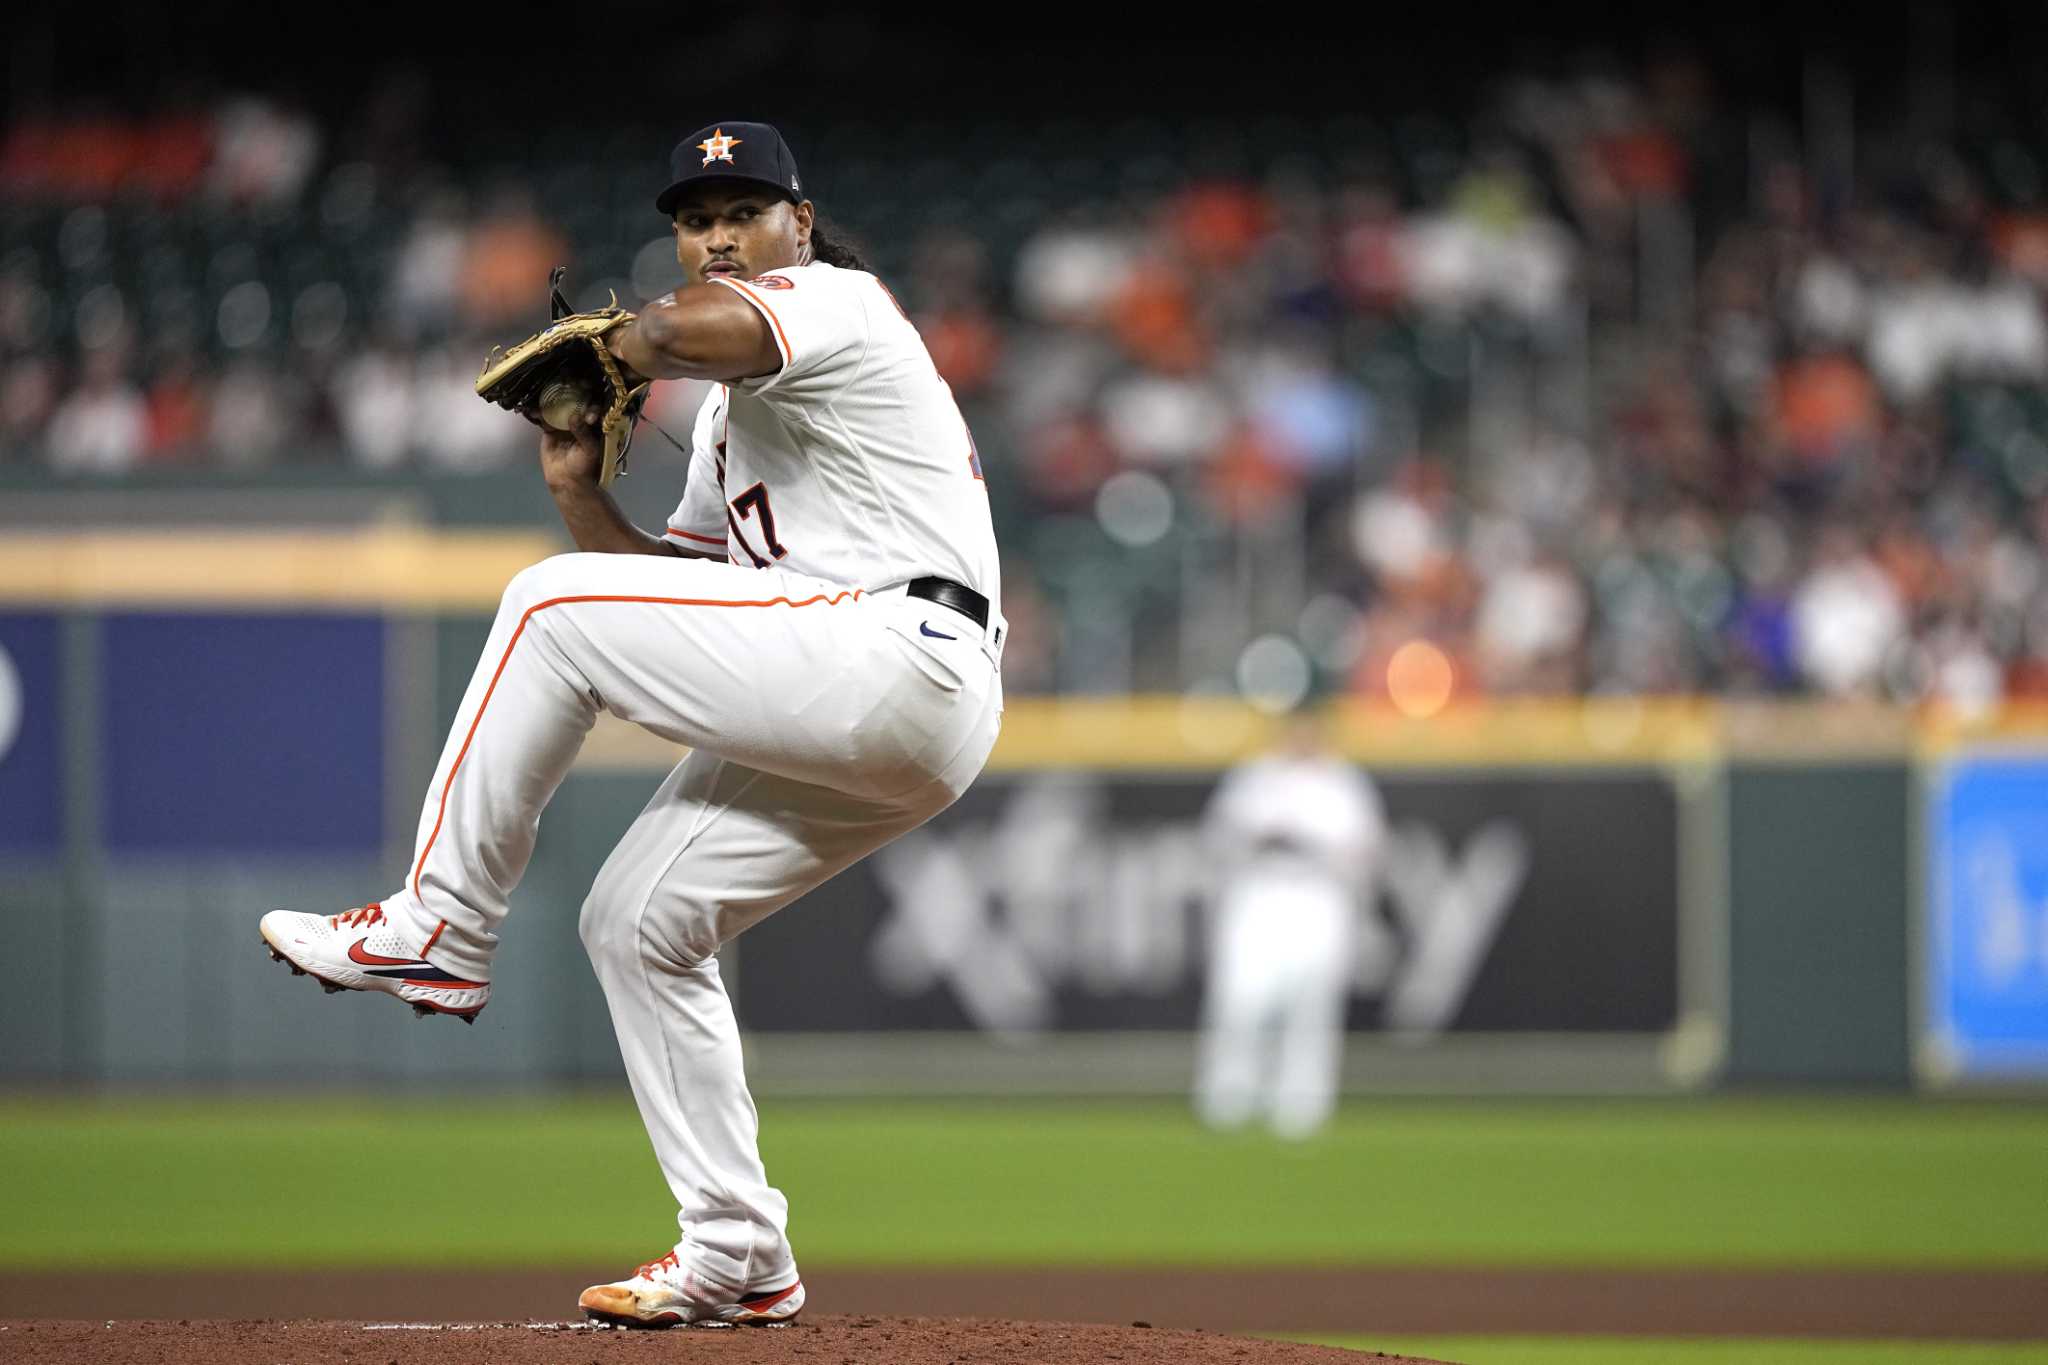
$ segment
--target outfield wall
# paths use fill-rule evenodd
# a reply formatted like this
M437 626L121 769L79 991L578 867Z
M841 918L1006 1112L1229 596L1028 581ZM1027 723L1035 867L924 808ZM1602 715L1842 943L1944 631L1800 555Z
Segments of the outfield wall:
M385 890L406 862L424 783L506 577L553 547L537 532L434 533L395 524L216 533L17 530L0 543L0 908L12 971L0 1004L0 1074L13 1081L572 1081L617 1073L609 1026L573 927L593 871L678 751L628 726L602 723L548 816L498 964L498 1003L475 1030L422 1027L400 1012L319 997L263 961L253 920L275 904L340 909ZM2017 712L1972 721L1882 709L1615 701L1498 703L1417 719L1359 706L1338 714L1339 741L1384 787L1394 832L1384 888L1362 922L1346 1073L1352 1089L1643 1089L1757 1081L1945 1084L2048 1072L2048 772L2048 722ZM731 979L763 1092L898 1089L1172 1092L1187 1084L1200 997L1209 883L1194 824L1219 769L1263 744L1271 722L1236 703L1163 699L1012 703L989 775L952 811L729 948Z

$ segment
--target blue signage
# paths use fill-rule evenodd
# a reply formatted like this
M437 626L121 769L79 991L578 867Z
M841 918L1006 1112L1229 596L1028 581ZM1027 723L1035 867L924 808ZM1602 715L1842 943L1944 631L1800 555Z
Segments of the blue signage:
M44 614L0 614L0 854L56 855L63 841L63 804L59 632L57 618Z
M1945 1065L1973 1076L2048 1075L2048 753L2019 756L1973 756L1952 761L1930 808L1933 855L1930 861L1927 949L1929 1021Z
M386 677L383 620L371 616L180 614L108 615L103 626L102 741L104 756L103 837L116 854L357 854L377 851L383 838Z

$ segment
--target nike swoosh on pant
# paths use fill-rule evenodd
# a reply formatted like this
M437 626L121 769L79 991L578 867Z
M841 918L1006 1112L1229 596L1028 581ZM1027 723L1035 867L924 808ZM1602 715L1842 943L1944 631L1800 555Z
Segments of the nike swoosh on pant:
M939 632L931 628L928 622L922 622L920 626L921 633L928 637L949 640L957 640L957 636Z

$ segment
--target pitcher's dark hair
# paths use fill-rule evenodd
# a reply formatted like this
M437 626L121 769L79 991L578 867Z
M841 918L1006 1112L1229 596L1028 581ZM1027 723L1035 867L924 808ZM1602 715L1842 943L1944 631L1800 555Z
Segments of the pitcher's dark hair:
M822 215L816 215L813 221L810 239L813 260L841 268L873 273L874 269L857 242L847 236L841 228L825 219Z

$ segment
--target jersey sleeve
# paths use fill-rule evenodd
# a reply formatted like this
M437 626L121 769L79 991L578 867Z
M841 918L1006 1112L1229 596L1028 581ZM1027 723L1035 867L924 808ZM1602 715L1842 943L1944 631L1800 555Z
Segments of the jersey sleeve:
M698 553L712 553L722 556L728 553L718 435L724 405L716 391L701 406L693 432L691 455L683 496L675 512L668 517L664 538L683 548Z
M802 395L812 397L837 390L858 372L869 342L869 324L866 303L859 291L868 278L861 273L814 266L793 268L744 281L722 278L714 281L740 295L763 316L783 363L773 374L735 382L733 387L748 395Z

